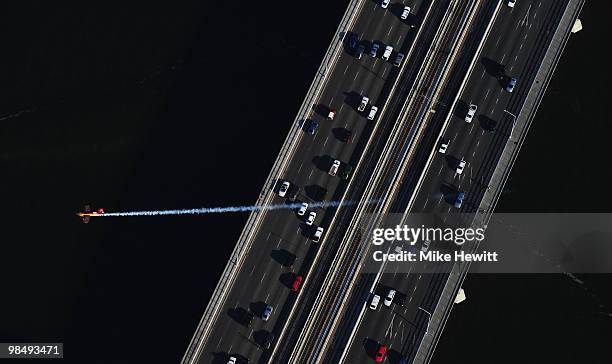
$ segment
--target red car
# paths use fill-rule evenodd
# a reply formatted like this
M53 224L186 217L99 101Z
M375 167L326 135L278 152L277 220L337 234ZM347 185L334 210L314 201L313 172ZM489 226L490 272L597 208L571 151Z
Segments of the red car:
M387 349L386 345L380 345L377 352L376 353L375 358L376 362L382 362L385 358L386 353Z
M303 278L301 275L297 275L292 285L291 290L295 292L297 292L298 291L301 284L303 280Z

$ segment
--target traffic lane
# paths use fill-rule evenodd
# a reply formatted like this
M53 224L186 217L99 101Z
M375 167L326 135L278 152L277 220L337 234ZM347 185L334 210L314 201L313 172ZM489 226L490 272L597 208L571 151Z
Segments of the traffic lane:
M258 274L255 275L260 275L259 273L263 273L264 274L261 274L262 277L259 282L258 287L261 287L263 280L270 270L271 268L270 266L266 266L266 267L263 271L257 270L257 272L255 272L253 269L250 273L250 277L251 276L255 273L258 273ZM268 301L269 293L264 300L267 301ZM325 143L324 141L324 145L326 144L327 140L327 138ZM258 260L261 257L257 257ZM263 251L265 249L262 249L262 253Z
M484 134L481 129L480 136L482 137ZM473 124L472 127L471 131L475 130L473 128ZM472 144L468 142L467 142L466 144ZM452 176L455 177L455 175ZM433 169L436 167L432 168Z
M247 311L251 310L251 305L257 298L261 299L260 293L263 286L269 286L265 278L270 276L276 282L276 277L281 273L287 270L271 257L271 252L276 249L283 247L287 241L275 235L271 231L267 231L268 233L264 241L261 237L256 242L259 247L256 249L255 254L249 254L239 275L237 281L242 290L232 290L229 295L222 312L223 318L217 321L219 325L215 327L215 337L218 337L215 350L218 350L222 348L237 345L235 340L242 341L242 336L238 338L234 337L227 342L227 337L232 337L231 332L235 330L243 329L244 327L231 317L230 308L239 308ZM286 250L291 252L299 256L299 252L307 249L294 244L294 246L289 245ZM269 288L277 297L279 292L288 291L277 284L270 284ZM283 211L274 211L270 216L277 215L281 215ZM291 224L289 220L286 225L292 225L298 227L296 223ZM272 302L268 296L262 300ZM258 324L254 320L254 327ZM246 334L246 338L251 337ZM299 263L295 266L299 267Z
M410 345L414 345L415 334L420 328L417 322L419 304L426 290L417 288L427 284L428 280L420 274L412 274L410 278L410 286L416 288L409 292L403 292L407 297L403 307L393 302L390 307L384 306L383 302L385 295L381 295L381 301L376 311L368 308L356 335L347 357L350 362L366 362L372 359L374 349L380 344L386 345L388 349L388 357L397 363ZM388 287L398 287L403 280L399 279L389 279L391 274L383 274L381 281L385 291Z

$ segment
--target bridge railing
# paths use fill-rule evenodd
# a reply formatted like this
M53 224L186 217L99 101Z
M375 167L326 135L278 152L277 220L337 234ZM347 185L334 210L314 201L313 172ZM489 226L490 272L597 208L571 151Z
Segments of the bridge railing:
M363 5L368 0L351 0L328 48L311 85L283 144L276 160L257 200L255 205L264 206L269 204L273 196L270 192L277 178L282 177L293 154L302 137L301 127L303 122L311 115L320 95L332 72L343 48L345 37L359 14ZM181 362L183 364L191 364L196 362L215 322L215 318L221 309L239 271L240 266L250 250L254 236L261 222L265 216L266 209L253 211L249 217L234 249L205 310Z

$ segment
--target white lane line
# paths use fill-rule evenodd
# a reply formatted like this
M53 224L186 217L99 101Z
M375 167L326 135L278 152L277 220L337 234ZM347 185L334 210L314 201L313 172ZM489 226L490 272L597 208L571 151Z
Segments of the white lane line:
M439 170L437 174L440 175L443 169L443 166L440 166Z
M355 73L354 80L354 82L359 74L359 71Z
M400 35L395 44L401 44L402 35L400 33Z
M394 26L390 26L389 29L388 34L387 32L387 36L389 36L391 31L393 27Z
M345 69L344 74L345 76L346 74L346 73L350 65L349 63Z
M329 139L329 137L328 135L324 143L323 147L324 149Z
M444 196L442 195L441 195L436 204L437 205L439 205L442 201Z
M474 123L470 123L471 125L469 132L470 136L472 132L474 127Z
M250 272L249 276L252 276L254 271L256 267L255 265L254 265Z
M311 170L308 176L308 180L310 180L311 177L314 170Z
M276 246L277 250L279 248L282 241L282 238L279 238L278 242Z
M270 295L270 293L268 293L264 301L265 302L267 303Z
M424 205L423 209L426 209L426 207L428 203L428 199L427 199Z
M267 273L268 272L264 272L264 273L260 281L260 283L262 283Z
M328 105L331 105L333 103L334 97L332 97L329 102Z
M500 63L503 64L504 62L504 60L506 56L505 52L501 59Z
M487 98L490 92L490 88L489 90L488 88L484 99L488 99Z

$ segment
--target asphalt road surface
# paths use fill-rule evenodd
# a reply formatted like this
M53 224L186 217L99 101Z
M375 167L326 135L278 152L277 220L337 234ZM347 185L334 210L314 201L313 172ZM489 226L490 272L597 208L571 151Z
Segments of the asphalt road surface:
M268 212L256 235L253 245L230 292L219 317L215 321L213 332L203 349L198 362L205 363L227 363L230 353L257 362L263 351L260 344L266 332L270 332L276 325L277 314L284 305L293 303L294 294L289 288L297 272L302 270L302 260L315 245L308 239L313 229L304 225L304 219L291 210L276 210ZM392 64L381 59L384 45L375 59L366 54L358 61L347 49L342 53L317 103L321 107L314 107L311 118L319 123L316 135L305 135L297 148L285 175L279 177L290 181L301 188L296 200L308 202L327 199L337 193L340 179L327 174L331 161L336 158L344 162L352 159L361 138L368 138L361 134L369 121L355 107L360 95L369 96L371 104L380 105L384 100L378 99L382 89L395 68ZM371 40L394 46L403 43L412 31L408 22L400 21L396 3L388 10L382 9L373 2L366 2L352 30L358 34L368 50ZM326 212L333 213L334 208L315 208L317 215L314 225L318 227L325 218ZM269 320L265 322L258 317L266 303L275 307ZM353 143L346 143L340 140L346 129L353 133ZM328 107L338 111L334 121L324 118ZM248 323L249 311L255 316L249 328ZM272 203L284 203L285 199L276 197ZM420 2L410 4L416 9ZM289 265L294 255L295 259L290 269Z
M510 136L514 119L528 91L524 85L530 84L543 54L542 50L549 40L546 31L559 20L566 1L518 1L514 8L503 6L484 45L482 52L458 103L453 109L453 117L443 137L450 142L445 154L439 153L434 159L418 192L412 211L417 212L460 212L452 206L458 191L466 192L461 212L475 212L478 206L504 145ZM379 344L388 345L388 362L397 363L403 355L412 360L422 336L427 334L427 324L430 312L434 309L446 276L442 274L424 274L388 273L383 275L376 289L383 299L390 287L408 296L403 307L393 304L389 307L380 304L376 310L367 310L350 347L346 362L363 363L373 361L373 355ZM512 94L502 88L506 78L501 76L511 76L519 79ZM471 102L479 107L471 124L464 121L468 106ZM466 166L461 176L455 172L460 159L467 161ZM436 141L429 149L439 147Z

